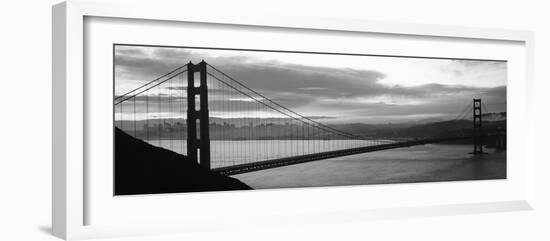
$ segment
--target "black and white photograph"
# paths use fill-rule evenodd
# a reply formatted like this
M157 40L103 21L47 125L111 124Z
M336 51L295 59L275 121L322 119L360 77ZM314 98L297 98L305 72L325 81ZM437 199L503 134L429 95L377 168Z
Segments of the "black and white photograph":
M0 15L3 33L2 132L1 170L0 241L108 240L117 241L287 241L360 241L367 240L476 241L549 241L550 199L549 126L550 72L546 68L550 51L550 15L545 1L447 1L425 0L360 1L354 0L329 1L293 0L263 1L95 0L26 0L6 2Z
M394 56L340 53L301 52L115 44L113 48L114 68L114 161L115 195L120 195L306 187L506 179L506 106L507 60L435 58L424 56Z

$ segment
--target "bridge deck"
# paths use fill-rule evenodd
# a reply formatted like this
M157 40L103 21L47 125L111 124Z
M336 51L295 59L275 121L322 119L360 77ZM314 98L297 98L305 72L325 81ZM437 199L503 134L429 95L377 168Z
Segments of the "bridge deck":
M473 136L466 136L464 137L438 138L418 140L370 146L348 149L339 150L303 155L263 161L216 168L212 169L212 170L224 175L234 175L249 172L272 168L291 165L308 162L344 156L376 151L420 145L466 139L471 139Z

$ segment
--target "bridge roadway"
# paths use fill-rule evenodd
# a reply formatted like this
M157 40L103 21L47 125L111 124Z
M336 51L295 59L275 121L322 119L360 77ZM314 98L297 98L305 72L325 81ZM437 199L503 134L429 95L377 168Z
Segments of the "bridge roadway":
M427 139L423 139L401 142L354 148L303 155L289 157L256 162L223 167L211 169L223 175L234 175L249 172L272 168L308 162L338 157L343 156L359 154L369 152L385 150L397 148L408 147L420 145L467 139L472 139L472 136L464 136L460 137L436 138ZM493 136L491 135L484 135L484 137Z

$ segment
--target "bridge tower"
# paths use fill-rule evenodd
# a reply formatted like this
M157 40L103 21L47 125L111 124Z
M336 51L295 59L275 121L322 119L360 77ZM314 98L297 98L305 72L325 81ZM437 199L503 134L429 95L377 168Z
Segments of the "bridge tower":
M207 82L207 66L206 62L202 61L198 64L194 64L190 61L187 65L188 69L187 101L188 99L187 120L187 155L190 160L197 162L203 167L209 169L211 168L210 161L210 150L209 127L208 93ZM195 73L199 73L199 77L200 81L199 86L195 86ZM196 96L199 95L199 110L196 109ZM197 120L199 124L199 138L197 138Z
M482 108L481 99L475 99L474 97L473 102L473 154L476 155L483 154L483 140L482 119Z

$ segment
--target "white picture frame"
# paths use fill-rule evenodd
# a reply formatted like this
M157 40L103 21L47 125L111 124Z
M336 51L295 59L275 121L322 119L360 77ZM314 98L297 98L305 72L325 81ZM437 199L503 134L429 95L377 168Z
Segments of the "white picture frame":
M230 213L234 216L230 225L222 217L211 216L207 219L192 215L186 219L197 219L184 225L176 216L160 218L144 211L144 217L153 218L155 223L129 223L125 219L125 225L100 224L90 223L87 218L91 213L89 208L90 182L85 174L89 164L84 158L88 155L85 142L88 131L85 124L90 117L85 98L85 18L96 17L105 17L121 19L140 19L144 21L170 21L175 22L221 24L229 28L233 26L252 26L259 28L314 30L342 32L390 34L397 36L420 36L430 38L491 41L514 43L522 48L523 62L518 64L524 76L510 86L516 107L529 106L533 69L533 35L530 31L504 30L398 23L361 21L345 19L305 18L289 16L264 15L232 16L209 15L199 11L188 11L184 14L179 10L193 7L180 1L144 2L103 2L79 0L72 0L53 6L53 113L52 220L53 234L64 239L78 239L127 235L181 232L200 230L207 226L221 227L244 226L251 218L257 226L268 223L280 225L290 218L296 222L335 222L352 219L362 220L386 218L414 217L532 209L534 198L534 180L535 158L530 150L534 140L532 128L525 129L520 140L510 142L516 153L512 158L521 158L522 175L509 195L503 195L493 200L473 197L468 201L450 198L440 202L411 202L409 206L401 203L381 204L373 208L361 208L357 202L344 209L329 207L326 211L312 204L311 208L283 212L283 207L252 216L253 211L242 211ZM270 200L279 197L296 197L305 189L293 190L275 190L264 192L231 192L176 195L178 199L185 198L207 203L220 198L234 202L239 200L259 198ZM307 191L307 195L320 198L339 195L360 196L375 192L386 192L390 195L397 195L404 189L394 186L388 186L375 190L357 186L343 189L319 188ZM513 108L517 110L510 118L518 117L518 121L511 121L509 125L525 124L530 113L528 108ZM152 205L157 202L174 205L168 194L154 197L142 197L147 200L138 205ZM461 183L441 184L420 187L433 192L455 185L474 185ZM479 185L479 193L500 184L502 189L510 188L505 184L486 183Z

